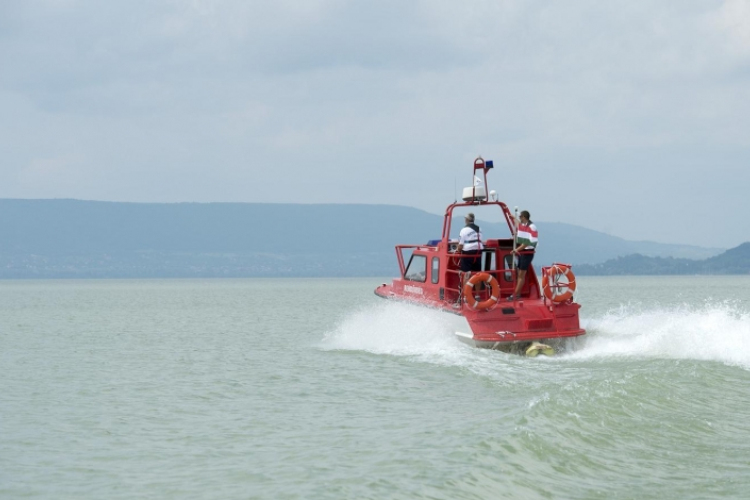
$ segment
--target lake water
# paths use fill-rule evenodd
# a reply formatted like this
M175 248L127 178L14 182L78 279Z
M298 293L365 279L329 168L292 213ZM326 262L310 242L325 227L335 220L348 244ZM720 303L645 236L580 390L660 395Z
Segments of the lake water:
M500 499L643 499L750 498L750 277L700 277L580 277L578 297L587 334L556 357L523 358L498 352L470 348L454 339L453 331L467 328L459 317L379 299L372 291L383 279L306 279L102 281L3 281L0 290L0 498L63 499Z

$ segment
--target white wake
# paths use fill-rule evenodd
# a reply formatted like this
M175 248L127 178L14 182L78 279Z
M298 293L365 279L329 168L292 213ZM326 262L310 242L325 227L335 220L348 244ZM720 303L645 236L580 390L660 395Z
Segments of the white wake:
M581 322L588 333L578 349L568 354L570 358L592 358L618 356L623 357L649 357L667 359L682 359L715 361L750 369L750 314L731 302L708 303L698 306L686 304L681 306L648 308L638 305L625 305L598 318L592 318Z
M578 360L615 357L652 358L714 361L750 369L750 314L734 302L708 302L699 306L687 304L679 306L651 307L635 304L624 305L598 317L582 318L582 325L587 331L587 335L571 343L557 360ZM478 350L469 348L455 338L454 331L470 331L463 317L403 303L384 302L376 305L368 305L342 318L323 340L323 349L356 350L388 355L417 357L424 361L453 365L476 365ZM507 361L507 356L497 352L498 357Z
M376 305L365 306L341 319L334 329L326 333L323 344L327 349L360 350L380 354L399 355L403 356L433 354L449 354L461 350L461 346L454 337L454 331L459 330L468 331L468 326L463 318L439 311L408 304L395 302L383 302Z

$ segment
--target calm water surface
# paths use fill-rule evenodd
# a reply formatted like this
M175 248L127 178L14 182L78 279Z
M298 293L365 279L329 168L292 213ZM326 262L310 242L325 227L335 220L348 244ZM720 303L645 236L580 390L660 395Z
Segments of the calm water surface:
M590 333L557 357L529 359L471 348L454 340L452 331L466 328L461 318L379 299L372 292L379 279L92 281L3 281L0 291L0 498L65 499L214 499L346 499L350 498L515 499L748 498L750 490L750 277L578 278L583 323Z

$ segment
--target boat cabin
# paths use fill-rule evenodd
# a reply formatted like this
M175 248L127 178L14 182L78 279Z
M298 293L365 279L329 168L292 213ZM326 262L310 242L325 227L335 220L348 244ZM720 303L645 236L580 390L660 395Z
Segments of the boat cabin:
M458 303L463 285L460 263L461 254L454 252L458 243L450 241L445 244L439 240L433 240L424 245L397 245L397 253L401 275L407 287L409 281L417 284L429 295L436 294L438 300ZM513 238L489 239L484 241L484 248L480 254L481 271L490 274L498 281L500 292L500 298L504 299L513 294L516 274L514 263L515 256L511 253L513 248ZM532 263L526 274L526 278L520 294L520 298L541 299L542 295L537 276Z

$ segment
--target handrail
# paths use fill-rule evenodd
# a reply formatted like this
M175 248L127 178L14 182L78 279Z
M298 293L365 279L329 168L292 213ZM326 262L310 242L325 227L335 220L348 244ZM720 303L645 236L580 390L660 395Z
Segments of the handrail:
M479 202L472 202L454 203L448 206L444 215L443 229L441 239L444 242L450 240L450 231L453 214L454 209L460 207L470 207L495 205L500 207L503 213L509 228L512 232L512 221L510 211L505 203L498 201L481 201Z
M496 275L510 273L516 274L518 270L506 269L498 269L494 270L488 270L474 271L479 272L487 273L493 275L498 279ZM463 271L456 269L447 269L444 271L451 273L458 274L463 273Z

